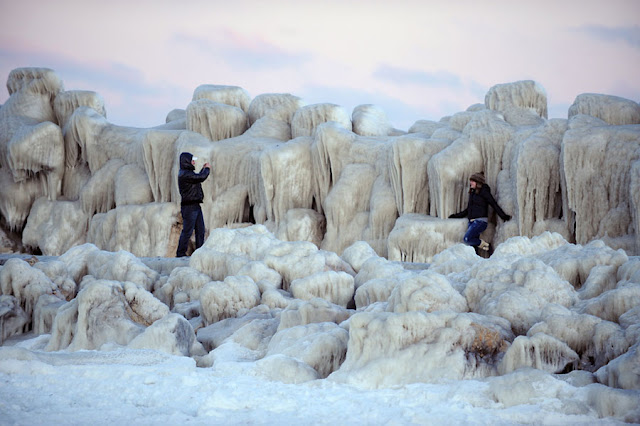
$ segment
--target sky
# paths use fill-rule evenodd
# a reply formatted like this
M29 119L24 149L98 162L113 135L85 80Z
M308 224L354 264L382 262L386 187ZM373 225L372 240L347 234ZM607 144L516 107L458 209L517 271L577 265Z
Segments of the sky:
M640 0L589 1L539 1L535 2L443 0L426 1L304 0L178 0L117 0L107 1L85 0L0 0L0 78L6 80L11 70L21 67L44 67L56 70L67 90L94 90L104 98L108 120L118 125L149 127L164 123L168 113L175 108L185 109L199 84L235 85L246 89L251 98L264 93L290 93L300 97L308 104L329 102L343 106L349 113L360 104L375 104L383 109L394 127L406 130L417 120L437 120L483 102L485 94L493 85L522 80L536 80L547 92L549 118L566 118L569 107L581 93L602 93L640 101ZM8 99L8 91L0 91L0 105Z

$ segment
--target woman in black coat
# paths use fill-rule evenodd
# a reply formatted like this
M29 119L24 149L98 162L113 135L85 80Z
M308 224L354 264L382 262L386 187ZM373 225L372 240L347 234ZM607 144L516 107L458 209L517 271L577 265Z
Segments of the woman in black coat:
M511 216L507 215L500 207L495 200L490 191L490 187L486 183L484 173L474 173L470 178L469 200L467 208L461 212L449 216L449 218L462 218L467 217L469 220L468 228L463 240L467 244L485 251L489 250L489 244L479 238L480 234L488 227L488 209L489 205L493 208L498 215L505 221L511 220Z

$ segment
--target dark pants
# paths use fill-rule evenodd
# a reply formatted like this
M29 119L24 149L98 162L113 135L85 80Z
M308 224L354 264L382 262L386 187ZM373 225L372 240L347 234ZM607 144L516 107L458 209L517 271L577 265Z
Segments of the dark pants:
M204 242L205 228L202 211L199 204L189 205L181 206L181 212L183 220L183 229L181 233L177 250L176 256L181 257L186 256L189 241L195 227L196 249L202 246Z
M469 222L467 231L464 237L464 242L468 245L476 247L480 245L481 241L479 237L482 232L487 229L488 223L483 221L475 220L473 222Z

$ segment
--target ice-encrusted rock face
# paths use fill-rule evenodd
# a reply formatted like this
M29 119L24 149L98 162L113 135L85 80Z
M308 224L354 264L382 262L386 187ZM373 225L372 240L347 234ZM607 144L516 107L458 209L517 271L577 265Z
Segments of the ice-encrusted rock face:
M263 224L281 239L306 241L339 254L356 241L365 241L379 255L396 260L429 261L438 253L461 240L463 222L450 223L447 216L466 208L468 176L482 170L496 200L513 219L504 223L490 211L490 226L482 236L496 245L517 234L531 237L551 230L583 245L596 238L634 255L640 251L640 172L640 108L635 101L599 94L579 94L568 113L568 119L547 119L547 94L539 82L523 81L494 85L487 93L483 102L439 121L420 120L405 134L392 128L380 106L365 104L357 106L350 116L341 106L329 103L308 105L300 98L288 93L261 94L252 99L246 90L236 86L198 85L188 106L169 112L166 124L150 129L123 127L109 122L101 95L88 91L65 91L55 71L44 68L18 68L10 74L7 84L11 95L0 111L0 212L8 231L17 231L25 247L50 255L61 254L73 245L89 242L108 250L126 249L139 256L156 256L174 252L179 209L161 205L181 202L177 187L178 155L187 150L198 157L197 170L207 161L212 165L211 179L204 182L203 210L207 229ZM138 232L125 231L132 224Z

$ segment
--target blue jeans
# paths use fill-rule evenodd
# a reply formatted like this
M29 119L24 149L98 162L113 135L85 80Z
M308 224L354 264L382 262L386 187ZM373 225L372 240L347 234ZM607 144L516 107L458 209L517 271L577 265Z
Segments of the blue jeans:
M476 247L480 245L481 241L479 237L482 232L487 229L488 223L484 221L474 220L473 222L469 222L467 231L464 236L464 242L468 245Z
M181 233L177 250L176 256L181 257L186 256L189 241L195 227L196 243L196 249L202 246L204 242L205 227L201 208L199 204L192 205L181 206L181 212L183 220L183 229Z

